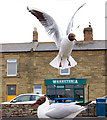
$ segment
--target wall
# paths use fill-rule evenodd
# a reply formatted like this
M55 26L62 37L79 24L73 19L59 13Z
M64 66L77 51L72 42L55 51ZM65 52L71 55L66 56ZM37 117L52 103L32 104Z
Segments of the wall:
M30 118L37 118L37 110L38 106L34 106L32 107L29 105L2 105L2 117L5 118L15 118L13 117L17 118L19 117ZM77 117L95 117L96 115L96 105L95 104L91 104L90 106L89 104L89 109L86 110L80 113Z
M0 103L2 100L2 54L0 52ZM0 46L1 48L1 44Z
M106 87L105 88L105 93L106 91L105 95L107 95L107 51L105 51L105 70L106 68L105 73L105 83ZM107 41L106 40L105 45L107 45Z
M13 104L9 105L2 105L2 117L5 118L9 118L13 117L11 118L16 117L22 117L27 118L25 117L29 118L30 116L30 118L34 117L35 118L36 117L37 119L37 106L31 107L32 106L25 104L27 105L21 105L23 104L17 105L19 104L15 105L11 105Z
M32 93L33 91L33 85L36 84L42 84L42 91L44 95L46 92L46 86L44 86L44 79L48 79L67 78L86 78L87 80L86 79L87 84L85 86L85 101L92 100L96 100L97 97L101 97L105 95L105 89L107 88L105 85L105 51L101 50L97 50L95 51L73 51L72 53L72 57L77 61L78 65L70 69L71 74L66 76L63 76L58 73L60 72L58 69L54 68L49 65L49 62L55 58L58 52L39 52L13 53L3 53L2 56L2 90L3 97L2 101L6 101L6 99L7 91L6 86L12 84L16 84L17 88L17 95L24 93ZM13 59L15 58L17 59L18 75L15 77L8 77L6 76L7 72L7 59Z
M73 51L72 54L73 58L77 61L78 65L75 67L71 68L71 74L67 76L63 76L59 75L59 70L48 65L48 64L57 54L57 52L51 52L49 55L49 52L40 52L36 53L36 58L37 70L37 74L34 75L39 76L39 80L42 81L45 79L62 78L86 78L87 80L87 85L85 85L85 89L86 101L88 101L88 85L89 87L89 100L96 100L97 97L100 97L105 95L105 52L103 51ZM41 74L41 76L38 75ZM42 68L41 66L42 63Z

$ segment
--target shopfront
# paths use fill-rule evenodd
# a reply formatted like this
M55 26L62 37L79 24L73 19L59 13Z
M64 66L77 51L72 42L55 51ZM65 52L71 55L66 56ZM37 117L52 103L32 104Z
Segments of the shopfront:
M85 101L84 85L86 84L86 79L45 79L46 91L47 96L54 100L56 98L57 98L58 95L60 95L65 98L73 98L74 101L82 102L81 103Z

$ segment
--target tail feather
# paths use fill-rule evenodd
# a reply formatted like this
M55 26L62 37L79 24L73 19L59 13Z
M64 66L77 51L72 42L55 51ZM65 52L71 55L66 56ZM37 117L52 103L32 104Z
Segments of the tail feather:
M85 106L89 105L92 101L89 101L85 103L75 103L78 105Z
M77 63L71 56L69 58L59 56L58 54L50 63L51 66L58 69L63 69L73 67L78 64ZM68 59L70 60L68 62L67 58ZM60 66L60 64L61 64L61 65Z
M80 108L82 109L77 110L79 111L74 112L65 118L75 118L78 114L87 109L88 108L82 107Z

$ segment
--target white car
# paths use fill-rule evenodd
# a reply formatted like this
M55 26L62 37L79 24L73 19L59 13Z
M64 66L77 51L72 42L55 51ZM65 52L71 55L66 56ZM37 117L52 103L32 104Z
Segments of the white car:
M4 102L0 104L32 104L36 102L37 98L41 97L39 96L45 96L42 94L22 94L18 96L8 102Z

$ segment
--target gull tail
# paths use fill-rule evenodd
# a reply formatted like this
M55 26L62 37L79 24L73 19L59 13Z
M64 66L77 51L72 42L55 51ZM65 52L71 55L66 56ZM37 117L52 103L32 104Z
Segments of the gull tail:
M82 107L79 111L75 112L65 118L72 118L73 119L74 118L80 113L85 110L87 109Z
M87 106L93 102L91 101L89 101L85 103L76 103L77 105L86 106Z
M50 64L51 66L58 69L64 69L68 68L73 67L76 65L77 65L77 63L70 55L67 59L67 57L62 57L58 55L50 62Z

